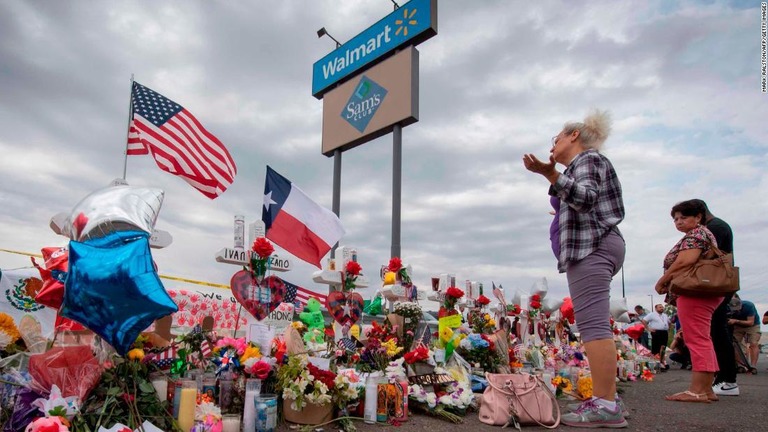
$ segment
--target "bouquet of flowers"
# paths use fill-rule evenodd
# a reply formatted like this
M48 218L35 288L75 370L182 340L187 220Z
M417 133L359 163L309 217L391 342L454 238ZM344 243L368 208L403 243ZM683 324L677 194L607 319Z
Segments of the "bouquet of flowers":
M459 344L457 351L461 356L475 368L482 368L484 371L494 373L498 366L507 363L498 356L493 341L485 334L471 333L468 337L464 338Z
M569 394L572 392L573 388L571 381L568 379L558 375L553 378L551 382L555 386L556 390L556 396L561 397L564 393Z
M390 361L398 357L403 352L403 347L398 345L398 339L391 326L386 320L384 326L380 325L374 321L371 328L367 333L367 341L360 354L360 367L362 372L385 371Z
M418 304L411 302L400 302L395 304L393 311L394 314L402 318L402 331L397 333L402 333L404 347L410 347L413 342L416 329L422 317L422 309Z
M490 299L485 296L481 294L475 301L475 304L481 307L481 308L486 306L490 303Z
M433 391L417 384L412 384L409 388L409 394L410 404L413 409L417 409L431 415L443 418L454 423L463 423L462 415L464 415L473 402L474 396L467 383L453 382L442 387L438 392ZM446 371L439 369L435 371L441 373L446 373Z
M482 334L489 334L493 333L496 329L496 323L494 319L489 314L475 313L471 315L471 325L473 333Z
M289 358L288 363L279 368L277 387L281 391L283 399L292 401L291 408L297 411L301 410L309 403L317 405L325 405L333 402L333 392L337 376L333 372L321 370L309 362L307 355L296 355Z

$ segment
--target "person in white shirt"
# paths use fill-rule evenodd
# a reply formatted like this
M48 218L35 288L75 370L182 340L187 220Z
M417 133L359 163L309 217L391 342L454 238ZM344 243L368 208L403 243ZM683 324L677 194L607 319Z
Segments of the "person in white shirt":
M669 318L664 312L664 306L661 304L657 304L654 311L647 314L642 320L644 325L651 333L651 351L654 355L658 354L662 366L662 370L666 370L670 368L665 361L665 352L669 336Z

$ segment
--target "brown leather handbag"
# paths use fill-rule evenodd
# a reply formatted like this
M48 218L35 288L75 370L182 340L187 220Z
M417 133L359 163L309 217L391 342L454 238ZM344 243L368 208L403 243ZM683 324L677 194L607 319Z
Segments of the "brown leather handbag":
M707 239L716 257L706 259L702 253L697 262L690 268L674 277L670 283L670 292L676 295L692 297L718 297L736 293L739 289L739 268L734 266L732 254L723 252Z

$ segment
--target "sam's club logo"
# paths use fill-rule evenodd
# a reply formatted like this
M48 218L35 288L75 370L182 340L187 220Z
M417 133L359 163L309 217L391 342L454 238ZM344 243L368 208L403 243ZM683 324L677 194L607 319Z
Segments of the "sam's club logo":
M362 134L382 103L388 91L375 82L364 76L363 76L354 91L340 115Z

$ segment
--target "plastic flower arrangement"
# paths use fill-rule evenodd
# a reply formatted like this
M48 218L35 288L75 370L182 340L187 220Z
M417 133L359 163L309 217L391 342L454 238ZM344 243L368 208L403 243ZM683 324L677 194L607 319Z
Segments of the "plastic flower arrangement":
M411 279L407 272L406 268L402 266L402 260L398 257L394 257L390 259L387 270L396 274L396 275L400 280L403 285L411 284Z
M425 362L432 358L432 352L424 345L420 345L413 350L404 354L404 359L405 363L409 364L413 364L420 361Z
M217 341L212 351L213 355L212 362L217 366L216 373L219 374L225 371L235 371L241 369L241 357L245 357L247 361L254 356L255 352L251 350L248 356L245 356L246 350L250 347L244 338L238 338L224 337Z
M485 296L481 294L475 301L476 304L482 307L487 305L490 304L490 299Z
M648 382L652 382L653 380L654 375L653 372L648 369L644 369L646 370L643 370L641 377L642 380Z
M449 316L458 314L459 313L456 309L456 305L459 299L464 296L464 292L460 289L456 287L449 287L444 294L444 299L443 304L440 308L438 312L438 317L441 318Z
M250 269L246 269L252 273L254 277L263 278L266 274L269 258L274 251L274 248L270 242L264 237L259 237L254 242L251 249L253 253L250 260Z
M297 355L289 358L288 363L279 369L277 387L281 390L283 399L292 401L291 408L298 411L302 410L309 403L317 405L331 404L334 400L333 394L335 387L336 374L332 372L321 370L310 363L306 355Z
M535 294L530 297L529 310L529 317L534 318L538 317L541 311L542 304L541 301L541 297L539 294Z
M211 401L201 401L201 403L197 404L195 408L195 420L202 423L198 429L193 429L193 431L212 431L216 430L221 431L223 426L222 423L222 416L221 409Z
M343 291L348 292L353 290L357 287L355 283L362 270L362 268L358 262L350 260L345 266L344 277Z

